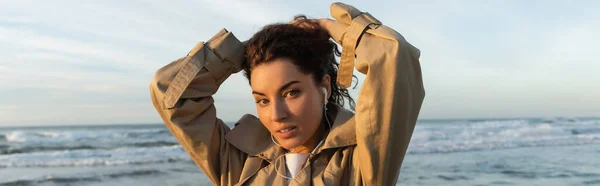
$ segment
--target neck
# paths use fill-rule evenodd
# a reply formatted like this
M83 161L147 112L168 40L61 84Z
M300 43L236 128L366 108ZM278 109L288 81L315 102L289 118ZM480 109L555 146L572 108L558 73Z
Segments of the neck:
M302 145L301 145L288 150L291 152L294 153L310 153L316 148L319 143L324 137L326 133L326 128L325 126L321 124L320 126L315 132L309 140L307 141Z

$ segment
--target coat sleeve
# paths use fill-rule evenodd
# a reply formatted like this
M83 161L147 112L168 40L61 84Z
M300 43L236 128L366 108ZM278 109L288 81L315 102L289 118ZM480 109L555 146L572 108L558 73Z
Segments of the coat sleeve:
M399 175L401 165L414 129L425 94L419 61L420 51L405 40L402 35L380 23L378 20L366 13L361 12L352 6L340 3L334 3L331 7L332 16L336 19L329 29L331 35L334 40L343 46L338 79L339 86L347 86L351 77L356 55L356 69L366 75L359 95L355 113L358 163L364 185L395 185Z
M244 45L231 33L224 29L205 43L201 42L185 57L179 59L163 67L156 72L150 86L151 98L155 108L166 125L191 158L205 173L208 178L216 185L232 185L238 181L246 155L225 141L225 134L231 129L224 122L217 118L212 96L223 82L233 73L240 71L243 59Z

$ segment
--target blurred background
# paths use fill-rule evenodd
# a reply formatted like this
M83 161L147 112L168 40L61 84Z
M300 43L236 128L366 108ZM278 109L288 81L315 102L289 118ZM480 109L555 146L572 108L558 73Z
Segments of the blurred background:
M313 18L329 17L329 2L313 0L295 1L254 0L248 1L210 0L158 2L154 1L0 1L0 173L0 185L211 185L167 130L151 104L148 86L154 72L162 66L186 54L198 42L207 40L224 27L244 41L266 24L291 20L295 14L304 14ZM388 26L395 29L422 51L421 66L427 95L397 185L600 185L600 103L600 54L600 1L466 1L348 1L344 2L371 14ZM214 97L219 117L231 124L245 113L256 113L247 80L240 74L235 74L226 81ZM355 72L359 79L357 88L350 91L355 98L361 86L362 74Z

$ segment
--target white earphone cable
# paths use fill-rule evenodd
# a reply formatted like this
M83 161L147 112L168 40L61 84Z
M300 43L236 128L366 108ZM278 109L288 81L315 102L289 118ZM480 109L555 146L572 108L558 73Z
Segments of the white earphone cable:
M293 177L289 177L279 172L277 165L277 163L279 160L280 159L286 155L288 153L283 153L285 154L280 155L273 163L275 171L278 175L286 179L291 180L293 179ZM331 132L332 126L327 116L327 110L326 105L327 107L327 101L324 101L324 107L323 105L324 110L323 114L325 118L325 119L329 126L329 129ZM324 143L324 139L322 139L313 150L310 154L313 155L315 155L316 150ZM272 134L271 133L271 138L274 144L275 144L281 147L281 146L274 138ZM303 170L307 165L307 163L305 163L302 168ZM326 91L324 91L324 95L326 96Z

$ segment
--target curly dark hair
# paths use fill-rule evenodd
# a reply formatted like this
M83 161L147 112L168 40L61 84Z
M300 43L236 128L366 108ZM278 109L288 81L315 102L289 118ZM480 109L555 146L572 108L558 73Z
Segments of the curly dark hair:
M295 16L293 24L283 23L279 23L267 25L257 32L247 41L245 55L246 61L243 65L244 74L250 81L253 67L265 63L272 61L278 58L286 58L291 59L296 66L305 74L311 74L316 83L320 82L326 73L331 77L331 95L328 100L327 108L335 108L331 104L333 103L343 107L345 103L344 98L348 101L351 110L355 111L355 102L349 94L346 88L339 87L336 83L339 64L336 60L341 54L336 43L331 39L327 30L323 28L316 22L308 19L304 15Z

